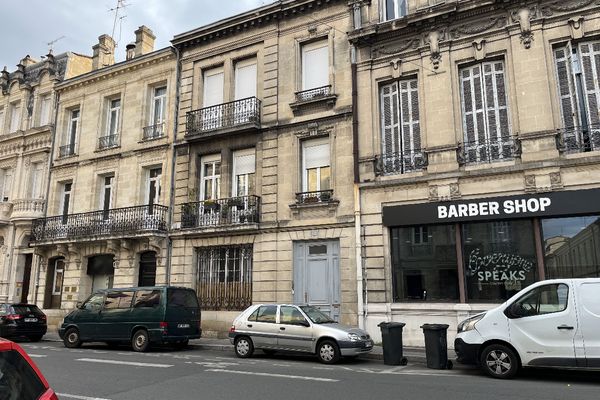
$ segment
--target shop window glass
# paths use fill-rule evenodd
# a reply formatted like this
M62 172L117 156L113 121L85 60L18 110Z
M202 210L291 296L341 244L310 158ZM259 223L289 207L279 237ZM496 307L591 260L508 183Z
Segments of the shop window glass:
M455 301L459 299L455 237L454 225L440 225L438 226L426 226L391 228L391 237L393 282L393 291L394 301L422 301L426 300L437 301Z
M600 216L586 216L582 217L542 219L542 225L546 275L546 279L565 278L577 278L600 277Z
M534 238L533 225L531 220L511 220L500 224L492 222L478 223L467 223L463 225L463 251L467 296L468 301L473 302L504 301L536 280L537 266Z

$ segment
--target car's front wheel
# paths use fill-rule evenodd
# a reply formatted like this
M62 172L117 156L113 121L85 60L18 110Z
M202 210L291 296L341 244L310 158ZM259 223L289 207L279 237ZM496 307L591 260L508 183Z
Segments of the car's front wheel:
M322 363L329 364L333 364L339 361L340 357L340 351L338 345L334 341L330 340L325 340L320 342L317 349L317 355L319 359Z
M480 362L481 367L490 377L501 379L509 379L515 376L519 368L519 361L515 352L507 346L500 344L493 344L486 347L481 355Z
M243 336L236 338L234 347L235 349L235 353L237 357L242 358L247 358L251 357L254 351L254 348L252 340L249 337Z
M65 333L63 341L65 347L70 348L78 348L80 347L82 343L80 337L80 335L78 329L74 328L69 328Z

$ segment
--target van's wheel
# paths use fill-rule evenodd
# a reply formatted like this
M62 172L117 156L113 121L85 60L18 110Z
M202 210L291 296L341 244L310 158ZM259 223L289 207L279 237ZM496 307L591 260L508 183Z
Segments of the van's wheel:
M142 329L136 331L133 335L132 340L132 347L134 351L139 352L144 352L148 350L149 346L149 339L147 331Z
M519 368L519 361L517 356L513 350L506 346L501 344L493 344L486 347L481 354L480 363L481 367L490 377L501 379L509 379L515 376Z
M78 329L74 328L70 328L65 332L63 342L66 348L78 348L80 347L82 343L80 337L80 335Z
M236 356L240 358L247 358L251 357L254 351L254 348L252 340L249 337L243 336L236 338L234 347Z
M325 340L320 342L317 348L317 355L319 359L322 363L329 364L333 364L339 361L340 357L340 351L338 345L333 341L329 340Z

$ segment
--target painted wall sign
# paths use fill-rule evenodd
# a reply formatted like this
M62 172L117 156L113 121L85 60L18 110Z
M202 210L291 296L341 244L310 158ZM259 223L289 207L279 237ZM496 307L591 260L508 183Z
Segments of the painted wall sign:
M447 223L466 221L510 219L538 217L563 216L567 215L571 216L600 213L600 189L555 192L533 195L526 195L499 197L447 202L427 203L392 206L384 206L382 211L384 226L404 226Z

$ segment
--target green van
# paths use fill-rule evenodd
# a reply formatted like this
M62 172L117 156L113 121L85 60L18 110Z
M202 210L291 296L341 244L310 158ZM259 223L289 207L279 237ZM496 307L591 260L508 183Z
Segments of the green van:
M181 287L158 286L153 287L117 288L100 290L92 294L88 299L67 315L59 329L59 335L67 348L77 348L84 342L105 342L109 344L126 343L130 342L134 351L142 352L147 350L151 344L170 343L184 348L190 339L201 338L201 312L195 290Z

